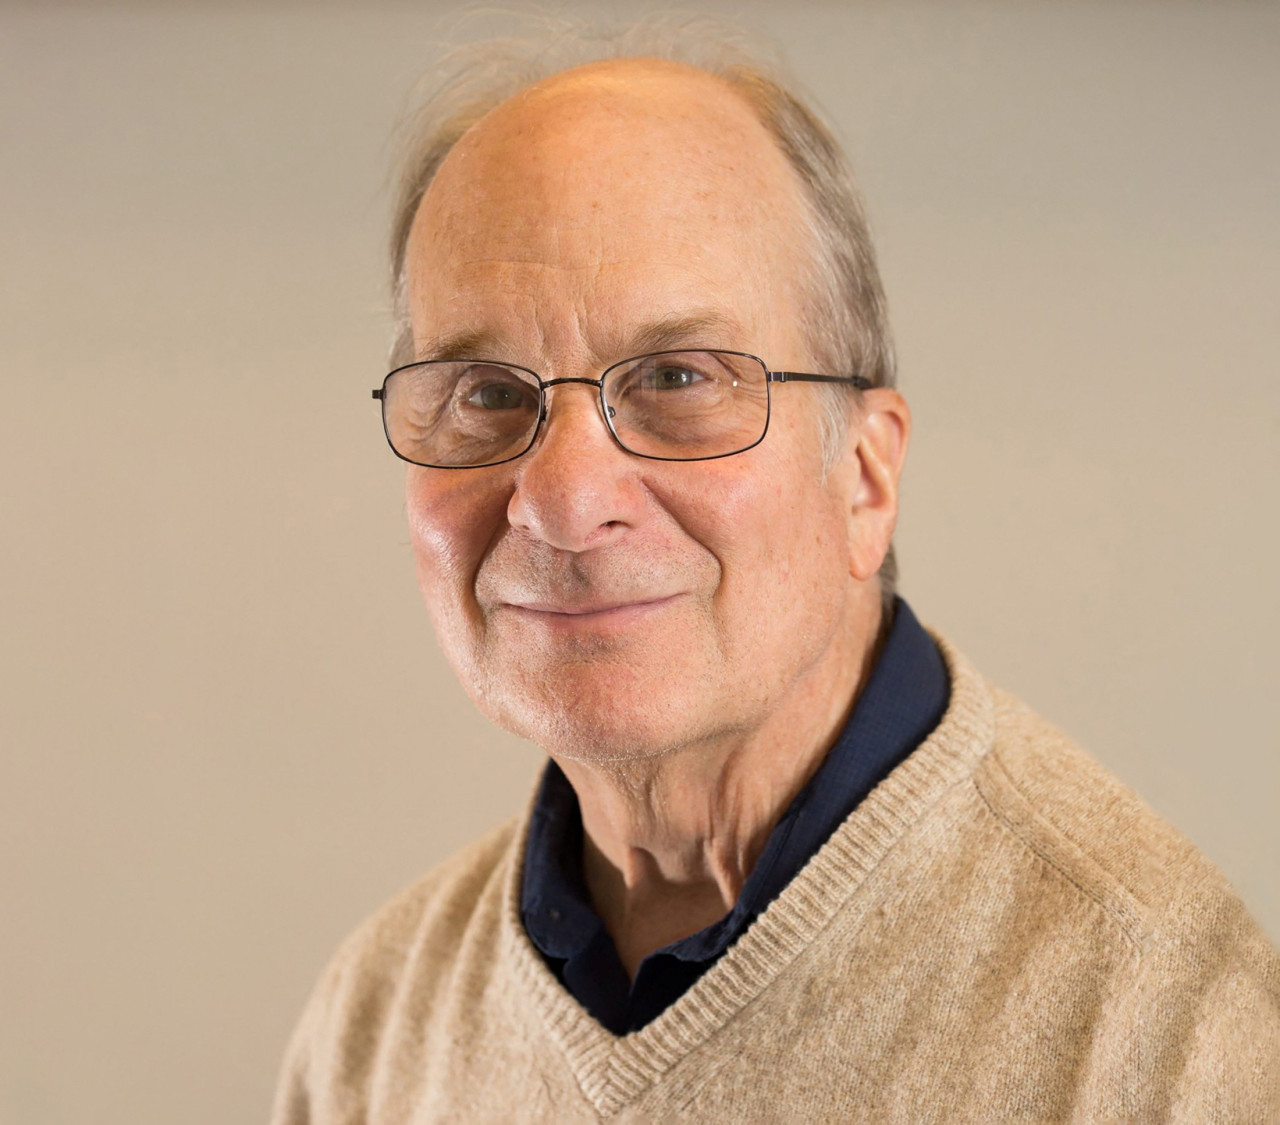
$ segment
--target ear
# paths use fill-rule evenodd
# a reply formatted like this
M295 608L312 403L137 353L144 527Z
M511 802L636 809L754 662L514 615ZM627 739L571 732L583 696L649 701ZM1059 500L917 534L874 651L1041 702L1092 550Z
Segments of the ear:
M887 388L874 388L863 392L861 403L850 420L845 454L850 491L847 510L850 523L850 575L856 579L867 582L876 575L889 549L897 519L899 482L906 455L911 429L911 412L905 400L897 391Z

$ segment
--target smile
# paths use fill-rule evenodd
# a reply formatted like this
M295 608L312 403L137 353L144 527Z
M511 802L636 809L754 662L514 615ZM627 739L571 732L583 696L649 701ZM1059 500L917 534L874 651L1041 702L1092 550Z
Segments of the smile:
M623 628L640 622L650 615L675 601L679 594L652 599L620 602L604 602L576 604L544 602L508 603L504 608L514 611L521 619L556 630L567 631L589 628Z

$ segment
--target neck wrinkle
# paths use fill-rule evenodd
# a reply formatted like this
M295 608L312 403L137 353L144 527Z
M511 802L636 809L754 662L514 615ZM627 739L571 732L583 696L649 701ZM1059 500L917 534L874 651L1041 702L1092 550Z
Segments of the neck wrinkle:
M707 927L731 911L780 817L817 770L845 724L870 672L888 629L877 605L867 628L850 632L869 639L816 669L817 673L799 681L760 731L724 736L717 745L686 748L643 760L610 763L558 762L578 796L584 828L583 873L591 899L631 975L648 953Z

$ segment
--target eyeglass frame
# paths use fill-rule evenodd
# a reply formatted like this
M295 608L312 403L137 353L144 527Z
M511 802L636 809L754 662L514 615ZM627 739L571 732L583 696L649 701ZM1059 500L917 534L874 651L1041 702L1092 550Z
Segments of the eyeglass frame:
M642 354L617 361L605 369L598 379L567 377L545 380L535 371L524 366L503 361L462 357L457 358L417 360L394 368L384 377L381 387L372 389L372 398L381 402L380 414L385 438L394 455L402 461L424 468L447 470L466 470L493 467L519 459L532 449L548 415L546 390L554 386L578 383L597 387L602 420L617 446L630 455L656 461L687 462L712 460L741 454L760 444L767 435L772 413L771 383L802 382L851 385L860 391L872 390L876 385L864 376L840 376L816 373L771 370L762 358L748 352L715 348L681 348ZM604 396L604 382L609 373L620 367L661 356L687 354L693 352L729 355L756 361L765 373L766 411L764 427L759 437L747 446L727 452L698 457L666 457L636 452L625 445L614 428L609 406ZM527 445L518 453L500 460L473 465L439 465L414 461L399 452L392 441L386 414L386 386L393 376L407 369L445 363L487 364L525 373L533 378L539 388L538 417Z

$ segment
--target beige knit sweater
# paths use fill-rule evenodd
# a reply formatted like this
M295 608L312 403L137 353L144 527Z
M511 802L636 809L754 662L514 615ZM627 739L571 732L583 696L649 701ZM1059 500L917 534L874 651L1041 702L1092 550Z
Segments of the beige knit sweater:
M943 641L952 680L951 704L938 730L865 800L738 943L673 1006L640 1031L618 1039L593 1021L552 977L522 930L517 903L525 820L508 824L452 858L369 920L341 949L317 986L289 1049L274 1112L276 1125L450 1121L1003 1121L1280 1122L1280 961L1221 876L1197 851L1050 725L986 682Z

